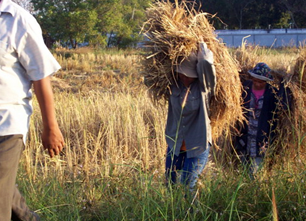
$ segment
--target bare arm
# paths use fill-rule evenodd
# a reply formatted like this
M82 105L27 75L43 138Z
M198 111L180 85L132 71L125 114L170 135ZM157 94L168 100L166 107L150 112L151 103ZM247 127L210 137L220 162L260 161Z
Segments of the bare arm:
M50 79L50 77L47 77L41 80L33 82L35 92L40 108L43 122L43 126L42 141L44 148L48 150L50 156L58 155L61 151L64 145L64 140L56 119L55 114L53 95Z

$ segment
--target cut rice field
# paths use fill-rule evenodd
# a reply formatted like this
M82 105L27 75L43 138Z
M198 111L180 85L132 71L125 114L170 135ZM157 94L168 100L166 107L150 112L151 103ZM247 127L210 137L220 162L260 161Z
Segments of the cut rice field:
M196 199L186 200L183 187L167 188L164 182L164 165L166 146L164 131L167 112L167 104L154 105L148 94L148 90L143 83L142 51L98 51L83 48L76 51L57 50L53 53L63 68L53 78L57 118L66 143L62 154L51 159L42 148L40 136L42 125L37 101L34 96L34 112L32 116L28 141L22 156L17 179L17 184L31 208L41 216L42 220L51 221L156 220L306 220L306 169L304 148L305 128L303 120L287 123L291 129L289 150L288 139L279 140L278 153L270 153L274 164L265 165L254 180L250 179L245 170L240 164L234 161L235 155L221 148L211 151L210 161L199 180ZM239 61L243 69L247 64L251 66L258 62L265 62L273 69L289 73L293 72L296 60L303 50L295 48L279 50L254 47L242 49L243 51L232 50L229 54ZM304 109L304 99L295 103L301 105L300 109ZM236 57L245 53L243 58Z

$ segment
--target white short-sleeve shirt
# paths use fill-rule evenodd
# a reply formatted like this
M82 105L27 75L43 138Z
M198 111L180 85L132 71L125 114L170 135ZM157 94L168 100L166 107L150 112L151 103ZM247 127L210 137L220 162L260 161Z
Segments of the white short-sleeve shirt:
M29 125L29 120L32 113L32 105L31 101L32 97L31 87L33 81L40 80L54 73L61 68L60 66L48 49L43 41L41 28L34 17L24 9L14 3L10 0L1 0L0 5L0 82L0 136L16 134L22 134L25 140Z

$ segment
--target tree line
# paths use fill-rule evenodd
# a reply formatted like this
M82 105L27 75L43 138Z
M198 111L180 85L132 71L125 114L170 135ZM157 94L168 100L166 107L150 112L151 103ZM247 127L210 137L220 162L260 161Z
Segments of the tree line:
M217 21L215 26L218 30L224 28L231 29L264 29L287 28L306 28L306 0L199 0L198 2L201 6L201 10L214 14L221 19L224 23Z
M52 46L55 42L76 48L81 43L86 42L94 46L103 47L108 47L112 46L121 47L129 47L137 44L141 38L139 34L142 25L145 20L145 9L157 0L53 0L13 0L27 9L36 17L42 28L44 36L48 45ZM285 28L305 28L306 24L306 0L190 0L186 2L190 7L194 7L198 10L209 13L213 15L211 22L216 29L262 29ZM174 2L176 0L168 0Z

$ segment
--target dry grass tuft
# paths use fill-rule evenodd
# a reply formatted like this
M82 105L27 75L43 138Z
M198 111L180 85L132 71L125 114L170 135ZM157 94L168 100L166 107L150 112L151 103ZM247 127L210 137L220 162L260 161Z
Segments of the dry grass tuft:
M142 57L136 54L130 55L116 53L112 55L104 53L98 53L94 51L89 51L89 49L79 49L75 52L62 49L61 51L57 51L54 55L59 62L62 68L56 75L56 78L53 79L53 85L56 90L60 91L79 92L86 93L93 90L102 91L110 91L114 92L123 91L126 93L138 93L139 88L142 83L142 79L139 73L140 65ZM84 51L84 54L80 53Z
M250 77L248 73L249 70L252 70L257 63L262 62L267 63L272 70L272 74L279 84L280 78L284 77L290 72L292 64L294 61L297 53L295 49L283 49L286 53L274 55L277 53L277 49L272 49L261 47L257 45L247 45L245 41L243 41L241 47L234 51L233 57L237 60L238 64L239 62L240 76L242 82L246 80Z
M145 46L150 53L144 61L144 70L145 83L149 86L152 97L154 101L166 100L170 92L169 86L176 83L177 77L173 71L173 67L187 57L194 51L198 50L198 44L201 38L202 38L214 55L215 64L217 76L217 84L216 93L211 105L211 121L213 133L213 138L215 141L222 135L226 137L232 132L231 128L238 122L243 120L241 101L241 83L239 77L238 65L230 55L226 47L218 41L215 35L213 26L209 22L208 18L213 16L207 13L201 13L195 10L193 5L187 5L186 0L179 3L177 1L173 4L168 1L157 2L147 9L147 20L143 26L143 33L148 37L149 41L145 42Z
M248 71L252 69L258 62L256 58L257 58L256 54L259 48L259 46L258 45L254 46L248 46L247 47L246 42L242 42L242 46L238 48L235 52L234 56L235 58L238 62L240 67L239 66L240 72L240 77L242 81L243 81L249 78L249 76Z
M305 150L306 116L306 112L305 108L306 102L306 81L305 77L306 53L306 48L301 46L299 55L296 60L294 65L293 72L291 75L291 78L287 77L287 84L289 89L292 94L292 100L291 104L290 113L281 113L280 127L278 129L280 136L278 137L279 143L283 142L283 147L291 152L291 157L295 157L299 155L303 155Z
M306 50L305 46L304 48L302 47L298 58L296 60L293 72L293 76L292 80L297 83L297 84L301 90L305 93L306 91Z

